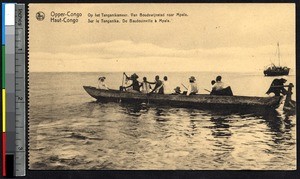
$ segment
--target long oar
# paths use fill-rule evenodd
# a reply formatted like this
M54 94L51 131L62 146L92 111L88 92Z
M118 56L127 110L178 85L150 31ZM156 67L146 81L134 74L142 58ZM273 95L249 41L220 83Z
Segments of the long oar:
M204 88L205 91L210 92L212 91L205 89Z
M125 72L123 72L122 79L122 88L124 85L124 76Z
M185 85L181 83L182 87L183 86L187 91L188 89Z

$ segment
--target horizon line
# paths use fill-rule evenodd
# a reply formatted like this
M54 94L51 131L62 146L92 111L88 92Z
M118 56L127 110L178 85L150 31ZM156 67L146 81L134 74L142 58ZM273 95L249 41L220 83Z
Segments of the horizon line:
M239 71L92 71L86 72L88 71L29 71L29 73L124 73L122 72L128 73L132 73L130 72L137 73L175 73L192 72L200 73L203 72L208 72L225 73L259 73L259 71L245 71L247 72Z

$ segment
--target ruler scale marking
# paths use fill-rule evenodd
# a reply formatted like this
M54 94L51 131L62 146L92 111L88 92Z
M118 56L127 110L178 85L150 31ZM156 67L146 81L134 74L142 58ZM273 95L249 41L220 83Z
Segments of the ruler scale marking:
M25 142L26 136L26 118L25 114L26 106L26 97L25 93L26 87L24 79L25 79L25 21L25 4L16 4L16 27L16 44L15 48L16 52L15 63L16 67L15 70L15 87L16 85L15 93L16 109L17 119L15 124L16 132L16 156L15 161L16 159L15 174L17 176L25 176L26 172L26 140Z
M2 3L2 51L3 49L2 58L2 135L2 175L7 177L20 176L25 176L26 172L26 121L26 97L25 90L26 92L25 71L25 8L25 4L7 3Z

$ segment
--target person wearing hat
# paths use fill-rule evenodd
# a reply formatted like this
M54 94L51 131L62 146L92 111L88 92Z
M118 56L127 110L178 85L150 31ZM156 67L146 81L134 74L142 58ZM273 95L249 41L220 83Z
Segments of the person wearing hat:
M171 94L176 95L181 94L181 90L179 86L178 85L175 89L174 87L174 92Z
M189 85L187 90L187 94L186 94L187 96L192 95L196 95L194 94L198 93L198 87L196 81L195 83L196 79L194 76L191 76L189 79Z
M102 77L99 77L98 82L99 80L98 88L100 89L109 90L108 86L105 84L105 81L106 77L102 76L104 77L100 76Z
M141 86L138 80L136 80L140 77L135 73L133 74L129 77L125 74L126 76L126 78L130 79L132 82L132 84L126 87L124 87L125 89L133 87L132 88L132 90L128 90L126 91L135 92L140 92L140 88Z

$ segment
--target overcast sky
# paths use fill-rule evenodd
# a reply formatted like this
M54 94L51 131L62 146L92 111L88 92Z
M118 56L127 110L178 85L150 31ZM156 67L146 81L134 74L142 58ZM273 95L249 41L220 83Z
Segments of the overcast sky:
M29 51L30 71L94 72L127 71L214 71L243 72L262 71L266 65L275 60L276 44L280 42L281 64L295 69L295 4L276 4L97 4L66 4L30 4L29 9L30 14L29 31ZM127 24L87 24L87 16L88 12L95 13L175 13L187 13L188 17L170 18L171 23ZM50 16L51 12L79 12L83 14L78 23L50 23ZM38 11L43 11L46 17L43 21L39 21L34 17Z

